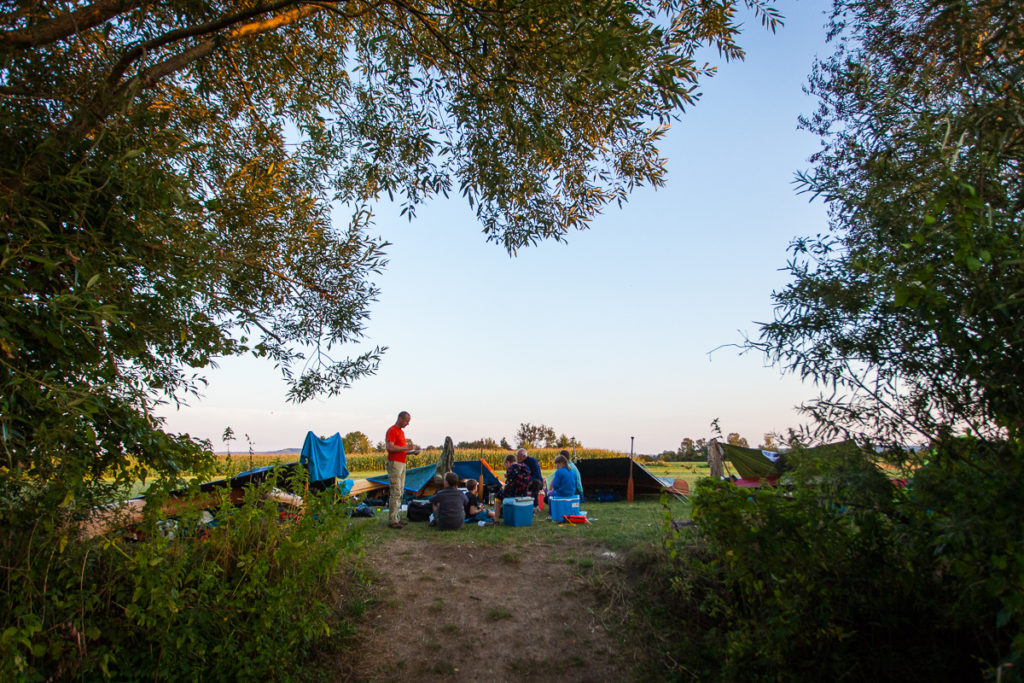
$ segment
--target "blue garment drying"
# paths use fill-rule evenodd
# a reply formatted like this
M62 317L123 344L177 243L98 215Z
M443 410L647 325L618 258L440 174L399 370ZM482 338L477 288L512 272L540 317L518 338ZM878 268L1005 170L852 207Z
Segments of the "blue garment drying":
M342 438L339 432L327 439L320 439L311 430L306 436L302 449L299 462L308 468L310 481L320 481L333 478L347 478L349 474L346 464L346 460Z

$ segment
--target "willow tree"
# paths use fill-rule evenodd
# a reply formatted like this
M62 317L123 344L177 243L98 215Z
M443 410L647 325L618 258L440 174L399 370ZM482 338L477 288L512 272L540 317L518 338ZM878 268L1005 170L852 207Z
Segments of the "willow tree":
M817 64L809 85L821 105L803 124L823 140L812 169L799 177L804 189L827 200L829 231L794 243L790 284L775 294L777 316L763 328L762 347L786 367L837 389L808 407L826 429L895 444L927 439L927 459L913 470L913 495L885 522L900 534L885 542L908 557L890 576L908 575L908 585L935 589L931 635L935 663L947 658L942 643L971 669L970 676L1020 681L1024 647L1024 558L1019 549L1024 526L1020 489L1024 479L1024 75L1024 7L1019 0L836 0L830 29L837 51ZM881 583L861 594L884 594ZM896 460L913 457L895 448Z
M713 70L694 61L695 50L712 45L727 59L738 58L736 3L695 4L679 0L583 3L329 0L9 2L0 16L0 231L0 434L4 481L57 481L55 497L107 473L135 477L134 465L162 473L194 466L201 450L187 437L166 434L152 412L154 401L179 400L202 385L200 370L218 356L253 353L281 367L293 401L337 392L376 368L384 349L338 350L362 339L369 305L378 294L372 279L386 264L386 244L366 231L375 201L396 201L411 218L425 199L458 192L474 207L485 237L512 253L545 239L561 240L638 186L664 183L664 162L656 146L672 120L696 99L696 81ZM743 0L769 29L779 20L768 0ZM337 206L352 218L346 225L331 223Z
M816 64L809 91L820 98L820 108L802 123L823 140L812 169L798 178L803 189L826 200L829 210L829 231L794 241L790 285L775 294L777 316L763 328L764 347L779 363L839 390L811 407L825 425L898 442L968 434L986 439L1019 438L1024 427L1024 346L1020 343L1024 332L1024 174L1024 89L1024 32L1019 21L1022 5L1015 0L981 0L963 3L940 0L871 0L861 3L838 0L831 26L837 52Z

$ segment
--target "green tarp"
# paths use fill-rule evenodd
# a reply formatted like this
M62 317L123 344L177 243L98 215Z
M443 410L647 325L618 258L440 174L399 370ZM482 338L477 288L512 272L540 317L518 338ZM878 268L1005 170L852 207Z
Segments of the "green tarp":
M782 474L784 468L784 461L788 452L776 452L753 448L748 448L725 443L720 443L724 458L733 465L741 478L759 478L776 477ZM831 444L827 444L809 448L799 449L799 453L816 456L827 457L847 449L857 449L856 443L851 440Z
M720 444L725 459L732 464L741 478L759 478L776 477L781 473L778 466L779 454L775 452L743 447L725 443Z

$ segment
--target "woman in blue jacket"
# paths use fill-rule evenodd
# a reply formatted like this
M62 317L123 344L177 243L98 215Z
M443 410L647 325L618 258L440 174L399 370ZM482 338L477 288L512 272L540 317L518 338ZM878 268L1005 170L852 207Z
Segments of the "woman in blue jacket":
M576 478L568 468L568 460L566 456L559 454L554 461L556 468L552 481L549 495L559 497L569 497L575 495L576 491Z

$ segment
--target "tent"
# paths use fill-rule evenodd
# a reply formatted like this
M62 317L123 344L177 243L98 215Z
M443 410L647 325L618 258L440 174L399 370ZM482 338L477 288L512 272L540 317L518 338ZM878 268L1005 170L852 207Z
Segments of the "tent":
M436 472L436 464L406 469L404 488L404 493L419 496L434 492L439 488L434 481L434 476ZM367 481L389 486L388 474L367 477Z
M580 472L585 496L594 495L597 490L611 490L626 497L630 478L630 457L619 458L583 459L575 463ZM634 493L659 493L664 489L678 496L689 496L689 484L685 480L656 476L634 459L631 466Z
M461 480L474 479L478 481L481 486L504 485L502 478L498 476L486 461L482 460L469 460L465 461L452 462L451 470L457 474Z
M404 493L416 496L424 496L433 493L444 485L439 486L435 479L438 465L427 465L406 470ZM481 460L464 461L452 462L450 470L456 473L460 479L476 479L481 485L486 486L494 484L503 485L503 481L485 461ZM386 474L369 477L366 481L388 486L388 476Z

